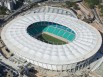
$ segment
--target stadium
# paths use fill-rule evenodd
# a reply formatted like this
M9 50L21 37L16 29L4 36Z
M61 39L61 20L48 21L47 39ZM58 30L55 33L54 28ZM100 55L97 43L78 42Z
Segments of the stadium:
M72 73L72 70L78 70L87 66L90 62L94 55L97 53L101 46L102 40L100 33L93 27L90 25L76 18L75 14L70 11L68 12L73 15L67 15L58 13L54 13L55 11L55 10L51 12L50 11L46 10L48 9L46 6L46 8L42 7L42 8L43 9L39 8L38 9L43 12L39 12L33 10L30 12L23 15L17 17L11 21L5 26L4 27L1 34L1 37L3 41L9 50L13 52L16 55L20 57L37 66L44 68L45 69L62 71L60 70L70 70ZM49 6L49 9L55 9L59 10L62 8L50 8ZM42 10L44 9L45 10L44 13ZM63 14L63 10L65 11L64 9L61 11Z

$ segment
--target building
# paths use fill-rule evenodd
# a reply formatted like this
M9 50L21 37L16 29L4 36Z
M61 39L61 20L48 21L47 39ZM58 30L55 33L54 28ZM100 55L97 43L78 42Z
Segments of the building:
M93 58L100 48L102 43L102 38L99 32L95 28L88 24L78 19L77 18L75 14L70 10L68 10L61 8L53 7L49 7L45 6L47 7L40 7L33 10L31 10L27 12L23 15L19 16L6 25L4 27L1 33L1 37L3 41L9 50L15 54L13 55L15 55L26 60L31 63L44 69L47 70L60 71L58 72L64 71L68 71L72 73L80 70L87 67L92 61ZM62 42L54 42L54 40L50 41L49 39L47 40L41 39L39 36L43 34L46 34L56 38L62 40Z
M16 0L0 0L0 5L3 6L7 7L7 9L12 10L14 9L13 5L14 6L15 3L16 5Z
M58 2L63 2L67 1L74 2L79 2L83 0L49 0L47 1Z
M74 2L79 2L83 0L26 0L24 1L36 2L46 1L55 2L63 2L67 1Z

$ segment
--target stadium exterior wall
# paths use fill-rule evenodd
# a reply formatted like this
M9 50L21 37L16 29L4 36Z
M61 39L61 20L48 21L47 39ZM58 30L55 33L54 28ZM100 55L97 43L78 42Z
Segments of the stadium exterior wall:
M63 70L61 71L65 70L63 71L69 70L69 72L75 72L84 68L88 68L91 62L90 62L94 57L96 55L94 55L87 59L76 63L69 64L65 64L61 65L63 64L60 65L56 64L58 65L54 64L49 64L36 61L34 61L22 56L23 55L18 54L14 54L17 55L19 57L24 59L28 61L26 62L30 62L30 63L40 67L46 69L57 71L58 70L59 71Z

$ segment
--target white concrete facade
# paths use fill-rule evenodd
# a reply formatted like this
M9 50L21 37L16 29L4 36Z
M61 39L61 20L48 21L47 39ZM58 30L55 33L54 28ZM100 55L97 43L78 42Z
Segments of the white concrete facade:
M0 3L1 6L4 6L8 8L6 9L13 10L14 6L13 8L13 4L16 4L16 0L1 0Z
M67 1L74 2L83 1L81 0L49 0L47 1L58 2L63 2Z

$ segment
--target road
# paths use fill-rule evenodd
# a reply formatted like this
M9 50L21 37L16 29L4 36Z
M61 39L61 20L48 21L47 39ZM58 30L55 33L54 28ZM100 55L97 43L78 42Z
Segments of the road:
M21 12L22 12L23 9L29 6L30 5L24 5L18 9L5 18L4 17L4 21L6 21L10 19L11 17L16 15Z
M95 8L93 9L89 9L85 7L82 3L78 3L78 4L82 10L83 12L84 10L84 14L87 14L83 16L87 16L88 15L90 10L91 10L91 13L93 14L91 14L94 18L95 20L93 25L100 31L103 33L103 22L100 17ZM86 11L87 11L87 12L86 13Z
M103 25L103 22L102 21L95 8L93 9L92 10L92 11L94 15L96 20L100 22L99 23Z
M16 75L19 75L18 71L13 68L10 66L6 64L1 61L0 60L0 65L2 65L6 67L8 69L12 69L10 70L15 71Z

